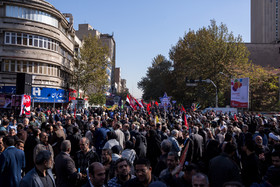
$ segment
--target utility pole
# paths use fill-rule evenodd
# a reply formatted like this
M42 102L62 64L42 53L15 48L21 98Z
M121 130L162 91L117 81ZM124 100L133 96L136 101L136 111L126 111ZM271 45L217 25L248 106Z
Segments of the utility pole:
M191 79L189 80L186 76L186 86L197 86L197 83L202 82L210 83L214 86L216 90L215 107L218 108L218 92L217 87L214 82L210 79L203 80L200 78L199 80L195 80Z

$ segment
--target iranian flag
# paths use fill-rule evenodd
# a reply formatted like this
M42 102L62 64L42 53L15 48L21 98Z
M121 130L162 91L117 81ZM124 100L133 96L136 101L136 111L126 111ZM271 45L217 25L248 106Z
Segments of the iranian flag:
M127 93L126 101L130 106L130 98L128 94Z

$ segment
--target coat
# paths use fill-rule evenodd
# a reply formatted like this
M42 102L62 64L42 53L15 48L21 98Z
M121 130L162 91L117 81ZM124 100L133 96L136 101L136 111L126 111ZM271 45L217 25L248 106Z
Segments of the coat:
M225 182L234 181L235 181L241 182L241 172L239 167L238 166L227 154L223 153L221 155L217 156L210 160L209 167L209 171L208 169L209 174L208 177L209 175L210 186L217 187L222 187Z
M42 182L35 168L34 168L31 170L24 176L20 182L20 187L44 187ZM50 169L48 170L47 171L48 175L50 176L55 187L55 182L51 169Z
M76 170L75 164L72 158L67 153L63 152L61 152L55 159L55 165L57 185L59 187L68 187L75 186L75 185L78 181L80 179L80 175L77 172L77 168Z
M12 187L18 187L21 179L21 171L24 167L25 169L25 156L23 151L18 149L13 146L9 146L0 156L0 186L7 187L11 186Z

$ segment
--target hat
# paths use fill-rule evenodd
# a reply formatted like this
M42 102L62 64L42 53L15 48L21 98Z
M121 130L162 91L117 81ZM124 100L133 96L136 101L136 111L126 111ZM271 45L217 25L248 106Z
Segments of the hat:
M280 141L280 136L278 135L276 135L271 132L270 134L269 132L269 138L270 138L276 141Z

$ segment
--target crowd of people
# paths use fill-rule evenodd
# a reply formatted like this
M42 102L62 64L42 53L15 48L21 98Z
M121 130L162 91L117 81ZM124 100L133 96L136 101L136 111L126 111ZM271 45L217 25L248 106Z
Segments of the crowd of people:
M1 113L0 120L0 186L7 187L11 186L58 187L84 186L89 187L163 187L168 186L173 187L262 187L280 187L280 116L265 117L260 114L247 112L235 114L227 113L216 114L213 110L203 113L199 111L182 111L180 107L171 107L167 110L153 105L148 112L143 109L135 110L129 107L106 110L101 107L85 109L81 110L77 113L70 109L41 108L40 105L31 110L31 116L18 118L12 113Z

